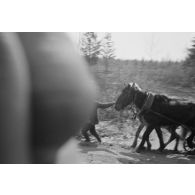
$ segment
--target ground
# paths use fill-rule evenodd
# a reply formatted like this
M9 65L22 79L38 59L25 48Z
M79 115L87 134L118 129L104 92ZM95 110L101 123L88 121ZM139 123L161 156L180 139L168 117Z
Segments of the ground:
M104 164L135 164L140 163L140 164L144 163L151 164L177 164L175 163L184 164L195 163L195 155L190 155L185 153L182 147L182 141L179 147L179 152L173 152L174 142L167 147L165 151L161 152L156 149L159 147L158 139L153 131L151 135L150 140L153 146L151 151L142 151L141 153L137 153L135 150L130 147L134 138L135 133L138 125L137 121L133 122L131 120L125 121L117 121L113 120L111 121L101 121L97 126L97 130L102 139L102 143L100 145L91 135L91 143L87 143L82 139L78 137L78 150L79 156L81 160L81 163ZM169 133L163 130L163 134L165 141L168 139Z
M159 146L158 139L154 131L150 137L153 146L152 151L144 151L140 153L137 153L130 147L134 138L135 133L138 126L138 121L134 122L128 120L128 116L119 118L120 114L113 107L105 110L99 110L99 118L101 121L97 126L97 130L102 139L102 143L100 144L94 139L92 137L92 143L86 143L82 140L78 138L79 155L82 160L82 163L195 163L195 155L187 155L182 149L182 143L181 143L179 152L173 152L174 142L163 152L160 152L156 150ZM186 76L185 69L182 62L163 62L129 60L131 61L114 60L110 61L109 66L105 66L103 61L99 60L98 64L94 66L90 66L90 69L96 80L100 89L99 94L98 101L107 102L115 101L123 88L124 88L124 83L135 82L144 90L151 91L157 93L168 94L172 96L184 97L195 101L195 85L189 85L189 78ZM166 142L170 134L164 129L164 138ZM139 142L141 140L140 136Z

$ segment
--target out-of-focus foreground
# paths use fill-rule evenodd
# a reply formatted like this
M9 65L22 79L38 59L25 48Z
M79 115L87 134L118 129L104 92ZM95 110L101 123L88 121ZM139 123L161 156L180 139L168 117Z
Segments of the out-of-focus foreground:
M0 163L54 163L57 150L74 135L87 119L89 114L93 107L93 100L95 97L95 85L90 75L85 62L77 53L65 33L46 33L1 33L0 36L0 95Z

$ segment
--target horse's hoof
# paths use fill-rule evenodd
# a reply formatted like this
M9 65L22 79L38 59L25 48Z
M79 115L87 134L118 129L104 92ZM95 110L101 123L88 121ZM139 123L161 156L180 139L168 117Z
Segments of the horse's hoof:
M136 144L133 144L129 147L134 148L136 147Z
M146 150L146 148L142 146L141 147L139 146L136 150L137 153L141 153L139 152Z
M100 138L96 140L99 142L100 144L102 142Z
M147 150L151 150L152 146L150 145L148 145L147 148Z
M163 151L165 147L161 147L157 150L161 152Z

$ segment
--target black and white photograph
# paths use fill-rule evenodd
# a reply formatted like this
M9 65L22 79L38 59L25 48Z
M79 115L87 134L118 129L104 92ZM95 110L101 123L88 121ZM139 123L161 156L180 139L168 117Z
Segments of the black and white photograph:
M104 0L73 0L69 1L55 0L14 1L9 0L1 2L0 23L0 181L1 185L0 193L4 195L16 194L23 195L65 195L85 194L102 195L134 194L143 195L190 194L194 193L195 131L195 54L194 2L190 0L186 1L164 0L122 0L118 1Z
M0 162L4 164L27 163L50 164L54 163L79 164L193 164L195 160L195 47L195 33L191 32L74 32L32 32L8 33L1 33L0 40L1 47L0 58L1 72L0 117L1 133L0 140Z
M128 164L139 163L163 164L190 163L194 163L194 136L193 129L194 121L193 116L195 112L194 103L194 73L193 68L195 52L195 33L154 33L150 32L146 33L118 33L108 32L104 33L88 32L83 33L75 33L71 34L78 46L80 54L85 58L88 63L90 71L94 77L99 89L95 102L94 110L90 116L89 120L80 131L78 147L82 163L124 163Z

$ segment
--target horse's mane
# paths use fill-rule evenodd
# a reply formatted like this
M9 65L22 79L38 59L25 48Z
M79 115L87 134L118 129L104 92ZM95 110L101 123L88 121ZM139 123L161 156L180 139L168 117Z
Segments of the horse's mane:
M131 86L129 87L132 87L137 90L139 91L143 91L139 85L136 83L132 82L128 84Z

